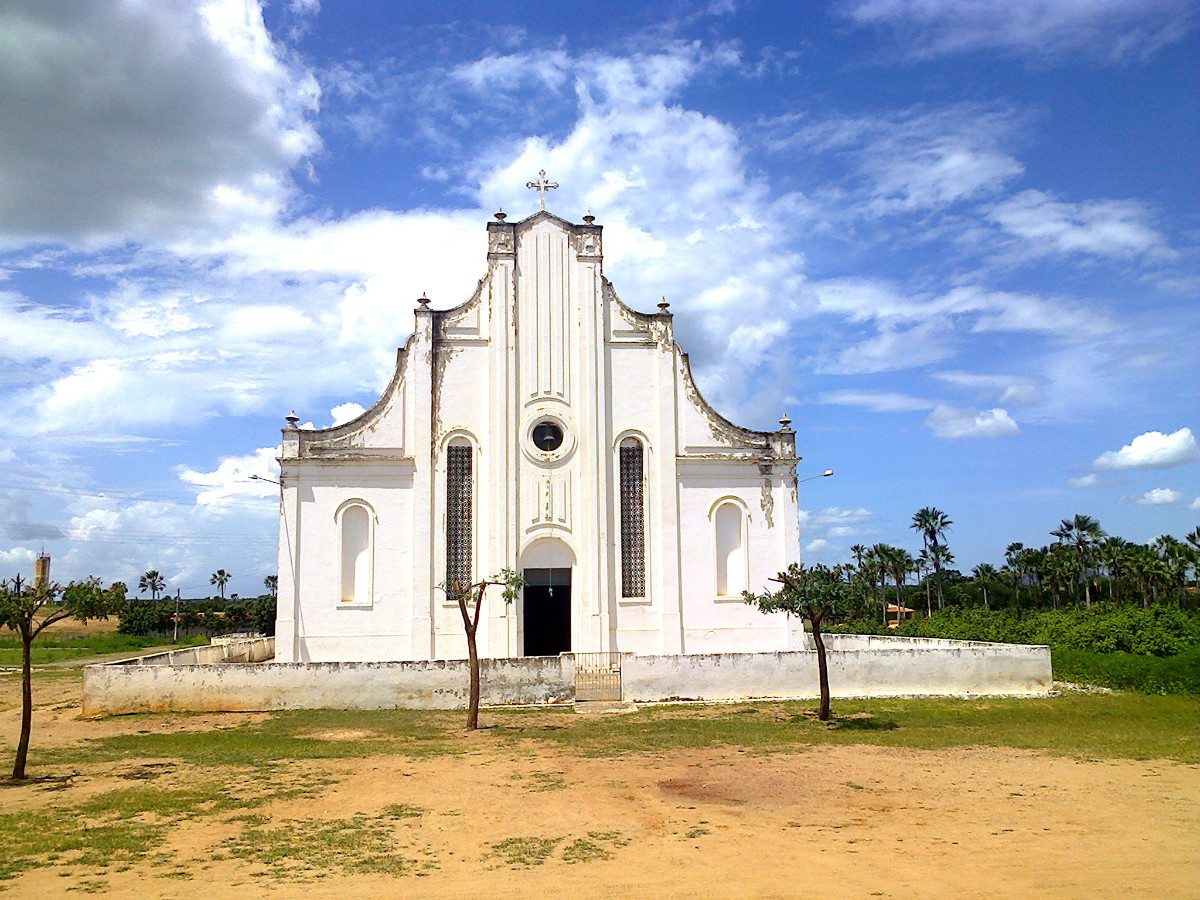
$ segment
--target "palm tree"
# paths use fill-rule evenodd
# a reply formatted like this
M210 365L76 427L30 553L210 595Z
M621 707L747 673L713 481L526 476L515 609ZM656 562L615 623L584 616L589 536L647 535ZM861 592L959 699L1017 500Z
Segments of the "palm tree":
M1059 527L1051 531L1052 536L1058 537L1061 544L1073 545L1078 561L1079 580L1084 584L1086 606L1090 608L1090 593L1088 586L1087 574L1089 551L1094 543L1105 537L1105 533L1096 520L1090 516L1077 514L1071 519L1062 519Z
M165 586L165 581L161 575L157 570L148 570L139 578L139 591L142 592L149 590L152 595L152 601L156 601L159 593Z
M222 599L225 600L225 586L231 578L231 575L223 569L219 569L210 577L210 584L217 585Z
M931 587L928 573L932 566L932 558L928 549L923 549L916 558L916 564L918 580L919 585L923 580L926 590L927 612L927 617L932 616L931 599L930 591Z
M903 587L908 574L915 568L915 560L904 548L889 547L884 563L886 569L894 579L896 587L897 622L901 621L903 606Z
M972 570L973 575L982 588L983 601L986 608L990 609L987 593L988 585L996 581L998 573L994 566L989 563L981 563Z
M886 563L889 553L893 548L886 544L878 543L871 547L868 553L870 567L870 574L879 581L879 593L883 615L883 622L887 624L886 581L888 571Z
M940 610L944 604L941 580L941 561L936 552L943 539L945 534L953 523L943 511L932 507L925 507L914 513L910 528L921 533L925 549L930 551L937 580L937 590Z
M1025 573L1025 558L1026 549L1021 542L1012 542L1006 547L1005 558L1012 582L1014 594L1014 606L1019 610L1020 603L1019 598L1019 589L1022 578Z
M278 575L269 575L264 578L264 584L273 600L277 598L278 580Z
M1187 573L1193 563L1194 555L1190 547L1177 539L1170 535L1163 535L1155 539L1152 545L1168 568L1170 578L1179 592L1180 608L1186 608L1186 595Z
M1095 546L1094 550L1097 561L1103 566L1107 574L1109 599L1110 604L1115 602L1115 584L1124 572L1129 552L1130 543L1121 537L1111 536L1106 538Z

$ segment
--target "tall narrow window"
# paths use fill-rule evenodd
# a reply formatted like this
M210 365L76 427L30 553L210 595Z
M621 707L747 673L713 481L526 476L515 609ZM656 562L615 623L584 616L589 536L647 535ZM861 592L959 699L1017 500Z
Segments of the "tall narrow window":
M472 446L464 440L458 440L447 447L446 585L448 592L453 596L469 587L472 582L473 501L472 468Z
M715 530L717 595L722 597L733 596L740 596L746 588L746 565L743 538L743 512L736 504L728 502L720 505L716 512L714 524Z
M372 598L371 569L372 564L370 514L363 505L353 504L344 508L341 515L341 602L357 604L370 603Z
M644 455L642 443L634 438L627 438L620 443L619 451L620 487L622 597L642 597L646 596L645 581L645 521L644 498Z

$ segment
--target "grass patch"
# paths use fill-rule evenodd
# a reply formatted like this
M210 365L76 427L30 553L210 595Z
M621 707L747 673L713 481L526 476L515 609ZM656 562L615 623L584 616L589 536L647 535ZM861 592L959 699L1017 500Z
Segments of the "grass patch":
M575 718L565 711L562 725L528 725L497 710L493 713L503 724L492 731L499 737L555 745L586 756L609 756L627 753L666 753L676 750L720 746L744 748L758 752L784 752L822 744L864 744L934 750L970 746L1014 747L1089 758L1171 759L1191 763L1200 762L1200 698L1176 696L1155 697L1134 694L1072 695L1045 698L844 700L834 701L835 719L828 725L808 716L813 701L793 701L727 708L685 705L644 708L633 714L596 720Z
M562 837L552 838L530 837L512 837L491 844L491 851L485 855L485 859L493 860L498 864L493 867L528 868L544 864L558 844L564 841Z
M614 849L627 846L631 839L624 838L619 831L600 832L592 831L585 837L576 838L564 847L561 857L564 863L572 864L611 859L615 856Z
M115 761L133 757L171 759L203 766L217 760L226 765L257 767L288 760L355 759L378 755L435 756L451 752L453 736L461 733L461 714L444 714L415 711L298 710L278 712L264 721L227 729L144 734L133 733L91 740L79 748L61 748L44 754L48 761L78 765L90 761ZM155 723L162 720L157 716L129 716L130 732L136 732L140 721ZM328 739L325 735L352 734L366 732L370 738L349 737ZM175 719L185 719L193 714L171 714Z
M94 874L117 864L131 864L141 861L164 842L166 825L137 821L115 821L116 815L107 815L101 820L56 812L10 812L0 814L0 846L5 849L0 855L0 882L9 879L53 856L56 865L77 865L85 867Z
M347 819L324 822L305 820L288 821L270 826L248 825L241 834L224 842L223 846L231 856L258 867L265 867L275 879L305 881L329 871L357 874L405 875L437 865L427 854L424 860L402 855L396 851L395 819L389 817L375 818L359 815Z
M48 630L35 640L31 652L33 665L43 665L59 662L69 662L95 656L125 653L136 655L148 648L161 648L166 646L171 649L208 644L209 638L202 636L184 636L175 645L160 636L140 636L119 634L114 632L100 633L56 633ZM0 666L19 666L21 662L21 644L19 636L9 633L0 633Z

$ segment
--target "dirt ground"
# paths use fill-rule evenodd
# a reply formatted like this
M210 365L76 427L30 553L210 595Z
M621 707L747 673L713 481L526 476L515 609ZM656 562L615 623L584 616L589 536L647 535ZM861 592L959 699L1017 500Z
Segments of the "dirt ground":
M356 816L377 817L397 803L416 811L394 823L395 846L414 863L404 875L351 874L332 866L301 881L279 880L269 867L215 851L245 826L228 816L200 815L171 830L167 849L175 870L140 864L91 884L78 873L51 863L0 883L0 899L67 895L80 889L107 896L148 898L239 897L257 894L280 898L419 897L423 898L650 897L995 898L1200 897L1200 767L1165 762L1087 761L994 748L933 752L862 746L816 746L788 754L760 755L729 749L592 759L536 745L514 747L483 732L463 737L459 753L422 759L393 756L287 763L286 778L324 777L331 783L297 799L275 801L260 811L259 828L274 822L303 822L298 834L320 834L323 824ZM0 804L54 810L147 778L159 787L184 786L190 775L182 764L132 758L82 771L69 781L2 789ZM78 714L78 684L62 681L39 685L35 748L146 728L145 719L82 720ZM155 718L153 730L223 728L245 723L251 714ZM0 678L0 735L16 734L15 678ZM330 740L371 736L328 734Z

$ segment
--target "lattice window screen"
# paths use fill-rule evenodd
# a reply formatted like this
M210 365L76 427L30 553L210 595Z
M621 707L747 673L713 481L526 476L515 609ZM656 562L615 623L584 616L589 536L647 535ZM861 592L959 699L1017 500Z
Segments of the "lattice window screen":
M620 479L622 597L642 597L646 596L645 583L645 534L643 446L638 440L628 439L619 447Z
M447 472L446 584L448 592L453 596L469 587L472 582L473 497L472 492L472 447L467 444L453 444L448 447Z

